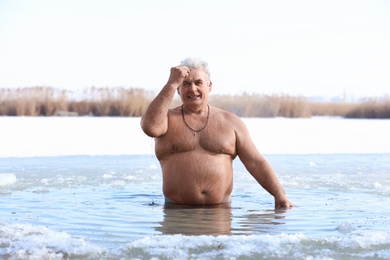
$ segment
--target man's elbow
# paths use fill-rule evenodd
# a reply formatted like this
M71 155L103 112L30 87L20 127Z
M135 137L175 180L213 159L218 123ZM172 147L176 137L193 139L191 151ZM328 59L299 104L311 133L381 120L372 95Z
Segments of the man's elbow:
M151 125L144 122L146 121L142 120L141 121L141 128L145 134L151 137L155 137L156 132L152 130L154 129L150 126Z
M147 136L152 137L158 137L160 136L157 131L154 130L149 128L142 128L143 131Z
M150 137L158 137L162 135L163 135L163 133L162 129L159 128L147 123L143 120L141 120L141 128L145 134L149 136Z

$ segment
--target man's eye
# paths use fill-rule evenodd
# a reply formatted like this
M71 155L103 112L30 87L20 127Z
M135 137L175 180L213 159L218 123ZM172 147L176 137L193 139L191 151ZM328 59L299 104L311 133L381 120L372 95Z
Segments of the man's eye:
M196 84L197 86L202 85L202 81L197 81Z
M183 82L183 86L188 86L189 84L189 82Z

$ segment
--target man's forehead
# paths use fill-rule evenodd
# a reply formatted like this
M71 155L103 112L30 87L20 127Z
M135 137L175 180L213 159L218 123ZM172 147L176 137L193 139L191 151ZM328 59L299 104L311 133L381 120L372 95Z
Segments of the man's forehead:
M207 78L207 76L206 72L202 69L194 69L190 71L189 77L186 78L189 78L196 79Z

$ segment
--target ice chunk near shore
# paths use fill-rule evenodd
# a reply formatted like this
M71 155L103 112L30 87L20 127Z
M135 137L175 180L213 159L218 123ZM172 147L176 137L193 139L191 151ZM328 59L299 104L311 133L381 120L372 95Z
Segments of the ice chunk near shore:
M49 228L42 226L36 226L28 224L9 224L0 222L0 232L2 239L2 245L0 248L0 259L54 259L72 258L83 259L98 259L104 251L101 247L92 244L81 238L76 238L67 233L50 230Z
M0 187L5 186L13 185L17 180L16 175L13 173L0 173Z

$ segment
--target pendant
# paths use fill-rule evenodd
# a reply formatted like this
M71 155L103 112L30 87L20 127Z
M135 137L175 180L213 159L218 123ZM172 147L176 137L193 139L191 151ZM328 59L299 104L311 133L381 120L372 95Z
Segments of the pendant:
M197 132L194 132L194 136L198 135L197 134Z

